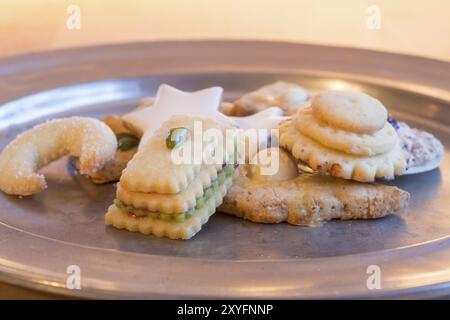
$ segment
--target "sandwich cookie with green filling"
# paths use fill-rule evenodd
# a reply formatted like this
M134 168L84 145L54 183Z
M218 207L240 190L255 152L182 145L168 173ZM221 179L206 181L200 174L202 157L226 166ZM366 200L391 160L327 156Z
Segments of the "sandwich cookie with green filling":
M226 131L235 129L214 119L200 116L180 115L175 115L168 120L155 132L139 146L138 151L124 170L118 185L114 204L110 206L106 215L106 223L120 229L174 239L188 239L195 235L207 221L221 203L234 177L239 174L237 143L225 143ZM194 155L190 161L174 161L173 152L179 152L183 147L194 152L202 152L201 161L194 161ZM205 137L213 136L214 132L222 136L222 143L215 143L214 139L203 138L199 149L198 144L198 130L202 130L199 135Z

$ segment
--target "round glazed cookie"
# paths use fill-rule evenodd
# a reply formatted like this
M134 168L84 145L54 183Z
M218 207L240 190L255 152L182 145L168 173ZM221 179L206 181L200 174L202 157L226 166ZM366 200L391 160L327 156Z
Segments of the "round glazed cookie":
M355 92L333 91L327 91L314 96L311 104L314 117L325 122L331 126L357 133L373 133L383 128L387 120L388 114L386 109L381 102L363 93Z
M372 156L388 152L394 148L398 140L397 133L390 123L386 123L382 129L371 134L361 134L348 131L334 127L327 126L323 121L317 119L313 116L310 108L305 108L299 112L293 119L296 129L300 132L324 146L349 154L361 156Z

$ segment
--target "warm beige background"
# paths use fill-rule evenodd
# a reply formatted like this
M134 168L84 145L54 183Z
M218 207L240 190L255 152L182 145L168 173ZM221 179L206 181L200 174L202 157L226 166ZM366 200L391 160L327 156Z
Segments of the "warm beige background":
M197 39L214 38L261 39L299 41L346 46L353 46L413 54L446 60L450 60L450 1L444 0L178 0L0 0L0 56L32 51L103 43L167 39ZM71 31L66 28L67 8L71 4L77 4L81 9L81 29ZM377 4L381 10L381 30L367 30L366 21L369 16L366 11L370 4Z

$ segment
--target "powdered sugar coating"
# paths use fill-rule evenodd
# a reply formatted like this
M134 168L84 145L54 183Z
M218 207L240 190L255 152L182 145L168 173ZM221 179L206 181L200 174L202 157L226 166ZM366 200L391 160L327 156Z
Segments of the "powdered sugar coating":
M40 168L53 161L63 156L68 155L80 158L80 172L86 175L99 169L109 160L113 158L117 147L117 140L111 129L102 122L96 119L84 117L67 118L52 120L36 126L18 136L11 142L7 146L0 155L0 189L7 194L20 195L30 195L44 190L47 186L44 175L35 172Z

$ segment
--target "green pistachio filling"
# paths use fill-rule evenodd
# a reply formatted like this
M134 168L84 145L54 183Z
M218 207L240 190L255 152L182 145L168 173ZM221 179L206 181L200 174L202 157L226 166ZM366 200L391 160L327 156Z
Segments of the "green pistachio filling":
M228 165L218 174L217 179L215 179L209 187L204 190L204 194L196 199L196 203L195 207L185 212L179 213L167 213L155 212L144 209L140 209L129 206L124 203L116 198L114 201L115 206L124 212L129 214L133 214L139 217L147 216L156 219L167 221L179 222L183 222L190 218L194 215L197 210L201 209L210 198L218 191L225 181L227 177L231 176L234 171L233 165Z

